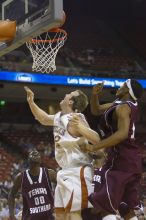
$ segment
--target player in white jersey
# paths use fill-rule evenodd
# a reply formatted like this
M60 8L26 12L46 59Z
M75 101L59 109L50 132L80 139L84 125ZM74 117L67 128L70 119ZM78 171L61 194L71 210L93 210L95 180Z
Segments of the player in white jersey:
M78 90L72 92L66 95L64 99L60 103L61 112L54 115L50 115L45 112L36 105L34 101L34 94L28 87L24 87L27 93L27 100L29 104L31 110L34 116L40 123L44 125L53 126L54 128L55 153L55 157L59 165L62 169L58 172L57 177L57 185L55 191L55 206L56 220L81 220L81 210L92 207L88 200L88 196L92 190L92 174L91 159L88 154L81 152L80 145L84 146L87 142L87 139L90 140L90 131L92 134L92 139L91 143L96 143L100 139L97 133L90 129L84 117L80 112L84 111L88 103L87 97L82 91ZM79 131L75 128L70 120L70 116L74 113L79 114L83 123L87 126ZM88 130L88 133L83 130L85 129ZM83 135L86 133L86 137Z
M61 115L61 112L59 112L55 115L54 120L54 130L55 150L55 157L58 163L61 168L72 168L84 165L90 165L92 161L88 154L83 153L80 149L80 146L78 145L83 145L87 144L87 139L83 137L73 137L68 131L67 127L72 114L69 114ZM85 122L87 123L83 115L84 114L79 113L80 117L82 117Z

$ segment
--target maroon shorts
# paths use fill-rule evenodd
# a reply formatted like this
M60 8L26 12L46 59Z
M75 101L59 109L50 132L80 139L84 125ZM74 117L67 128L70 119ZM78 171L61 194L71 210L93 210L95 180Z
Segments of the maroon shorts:
M95 170L94 177L94 181L93 179L95 186L94 193L93 193L89 196L89 200L95 208L104 211L108 212L112 214L115 214L119 208L121 202L125 202L128 206L131 209L135 209L135 207L139 206L140 203L139 198L139 187L141 176L140 174L130 173L117 170L108 169L108 170L102 168Z

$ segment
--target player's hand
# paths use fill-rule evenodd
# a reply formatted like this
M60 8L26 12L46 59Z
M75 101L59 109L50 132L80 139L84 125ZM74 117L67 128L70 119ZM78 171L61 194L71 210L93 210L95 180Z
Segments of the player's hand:
M86 153L92 153L96 151L94 150L96 150L94 145L90 144L88 144L80 146L81 150Z
M80 114L72 113L69 117L69 125L78 132L79 132L80 135L81 131L81 130L88 126L86 122L82 116Z
M24 88L27 94L27 101L29 102L33 102L34 98L34 94L31 89L30 89L26 86L24 86Z
M73 114L75 113L71 114L70 118L69 116L69 121L70 125L75 127L76 128L80 127L79 126L82 122L81 117L77 114Z
M93 86L92 90L92 94L96 94L94 95L99 94L103 91L102 90L104 85L104 82L100 83L99 83L94 86Z
M98 150L95 152L89 153L90 156L94 159L100 159L98 160L102 159L106 159L107 157L105 152L103 151L105 150L100 149L102 150Z

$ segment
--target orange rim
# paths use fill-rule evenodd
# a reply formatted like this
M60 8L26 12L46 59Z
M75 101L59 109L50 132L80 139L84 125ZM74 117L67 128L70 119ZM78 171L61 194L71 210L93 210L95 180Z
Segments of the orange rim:
M63 37L50 40L41 40L43 39L40 40L36 39L32 39L29 41L27 42L32 43L42 43L40 42L45 43L51 43L59 41L63 41L67 36L67 32L64 30L59 28L55 28L50 30L47 32L51 32L54 33L52 32L57 33L61 32L65 35Z

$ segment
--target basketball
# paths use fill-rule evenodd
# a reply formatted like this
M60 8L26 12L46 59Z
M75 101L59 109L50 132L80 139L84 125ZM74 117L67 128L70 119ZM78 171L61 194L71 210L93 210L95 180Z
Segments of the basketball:
M6 21L1 20L0 23L0 42L8 42L13 40L16 34L16 21L4 20Z

